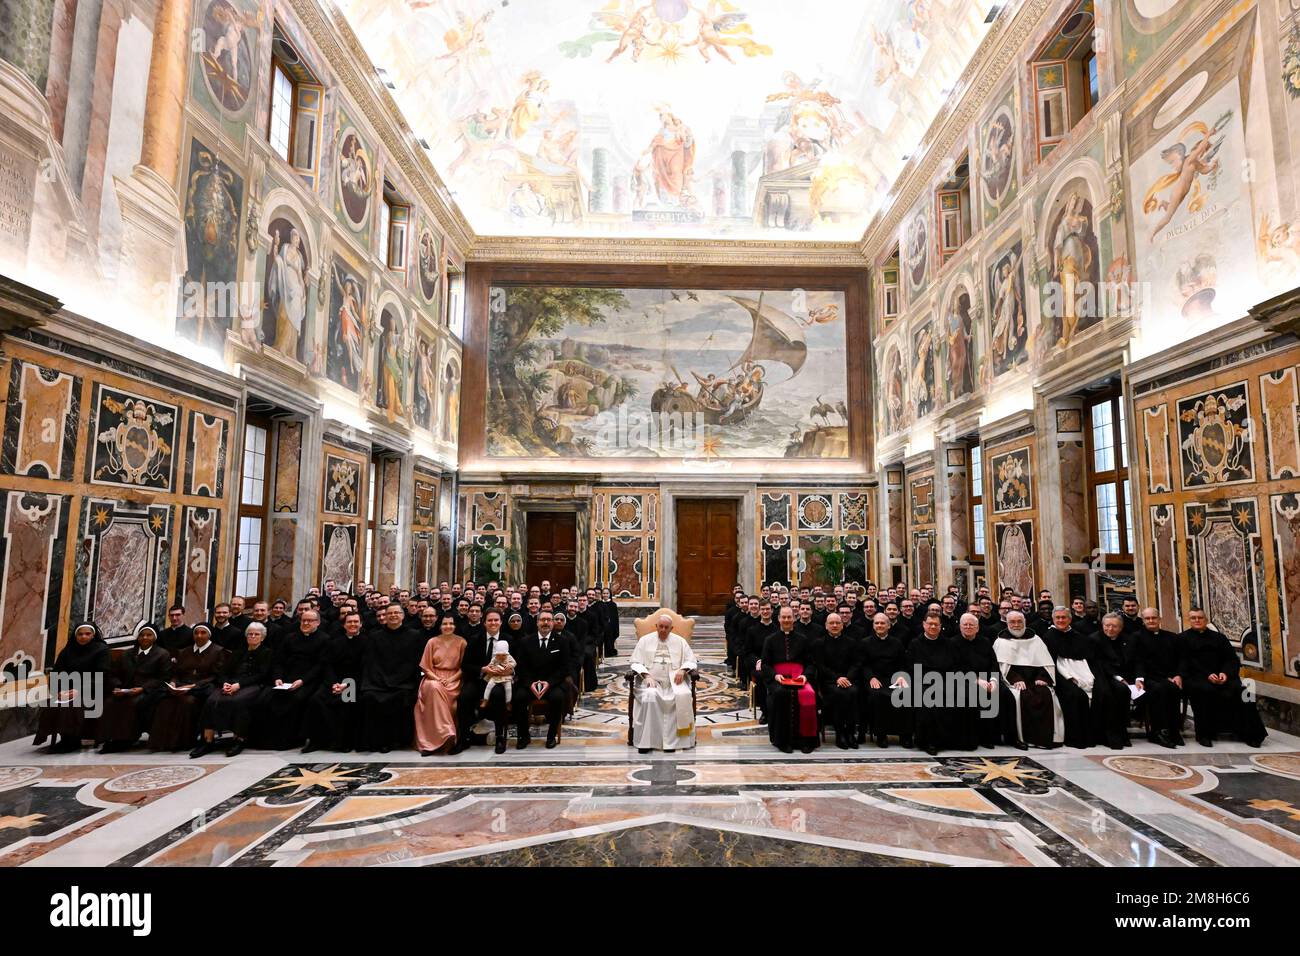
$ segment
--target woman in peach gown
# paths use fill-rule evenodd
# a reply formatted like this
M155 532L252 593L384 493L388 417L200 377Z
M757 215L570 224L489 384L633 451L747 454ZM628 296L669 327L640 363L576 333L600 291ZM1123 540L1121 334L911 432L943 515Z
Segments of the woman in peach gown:
M448 614L441 619L439 635L432 638L426 644L420 664L423 675L420 685L414 713L417 746L422 755L428 755L444 747L456 738L456 704L461 684L461 665L466 646L465 640L455 633L455 619ZM455 743L451 752L459 752L459 742Z

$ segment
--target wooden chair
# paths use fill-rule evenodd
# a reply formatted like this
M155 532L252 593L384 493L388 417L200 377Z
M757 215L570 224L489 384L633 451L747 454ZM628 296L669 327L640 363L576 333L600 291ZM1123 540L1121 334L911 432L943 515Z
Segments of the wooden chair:
M528 712L530 724L547 726L546 713L546 701L533 699L529 690ZM564 720L562 719L557 728L556 738L558 742L562 741Z

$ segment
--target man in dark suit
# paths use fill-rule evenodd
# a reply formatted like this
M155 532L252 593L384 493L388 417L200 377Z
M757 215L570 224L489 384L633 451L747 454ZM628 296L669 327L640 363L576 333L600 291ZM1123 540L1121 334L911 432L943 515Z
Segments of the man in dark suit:
M603 615L604 627L603 632L604 650L605 656L614 656L616 652L616 643L620 628L618 605L612 598L610 589L603 588L601 604Z
M534 700L545 700L548 725L546 746L551 749L558 744L558 732L566 704L565 680L570 671L569 657L563 640L553 630L553 617L550 611L540 611L537 620L537 632L526 636L521 642L517 657L517 667L522 676L520 683L522 700L516 714L518 742L517 749L525 749L529 744L529 705Z

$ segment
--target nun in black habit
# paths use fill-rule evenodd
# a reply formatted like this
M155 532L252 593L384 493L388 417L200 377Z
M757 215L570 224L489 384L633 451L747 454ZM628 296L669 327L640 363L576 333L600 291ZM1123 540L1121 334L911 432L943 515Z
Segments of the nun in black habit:
M95 738L105 690L105 676L110 664L110 651L97 626L90 621L75 627L72 638L59 653L49 674L50 701L40 709L33 746L41 746L47 739L54 738L48 750L52 753L78 751L84 738Z

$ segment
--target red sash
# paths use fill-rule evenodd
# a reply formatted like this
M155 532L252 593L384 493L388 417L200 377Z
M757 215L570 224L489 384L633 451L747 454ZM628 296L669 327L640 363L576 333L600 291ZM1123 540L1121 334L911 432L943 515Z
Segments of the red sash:
M798 737L818 737L818 729L815 691L809 682L796 689L796 698L798 709ZM774 665L775 674L786 678L803 676L803 666L797 662L782 662Z

